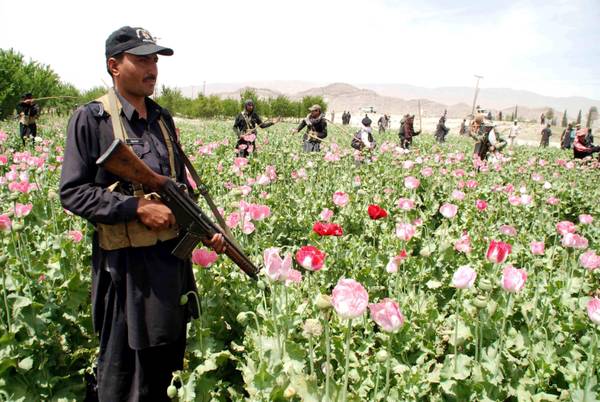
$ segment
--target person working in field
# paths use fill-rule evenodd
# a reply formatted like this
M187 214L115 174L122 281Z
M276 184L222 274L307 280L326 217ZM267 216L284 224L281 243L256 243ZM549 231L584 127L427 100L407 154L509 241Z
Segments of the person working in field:
M504 149L507 143L495 130L495 124L491 121L485 120L483 114L478 114L473 121L469 134L476 141L474 149L474 155L476 155L482 160L488 159L487 158L489 151L498 152Z
M376 148L376 143L373 136L371 127L372 121L368 116L364 117L361 122L363 126L356 132L351 142L351 147L361 152L357 163L360 163L360 160L367 160L367 162L371 162L372 151Z
M248 157L251 153L256 151L255 143L257 135L257 128L268 128L280 120L265 122L264 123L254 109L254 104L253 100L249 99L244 102L244 109L237 117L233 126L234 133L237 135L236 154L241 157Z
M518 125L518 123L516 119L513 123L513 127L512 125L509 132L509 142L510 140L509 148L512 148L514 144L516 138L519 136L520 132L520 128Z
M39 115L39 107L35 102L31 93L25 93L16 108L19 121L20 136L24 147L26 144L26 140L31 139L34 143L37 133L37 126L36 121Z
M589 141L588 132L589 129L585 128L582 128L577 131L575 139L573 146L574 158L578 159L582 159L591 156L596 153L600 152L600 146L595 146Z
M413 137L419 135L422 131L416 131L415 133L414 126L414 115L406 114L403 119L403 123L401 120L401 125L399 135L401 143L401 147L404 149L409 149L412 144Z
M541 147L545 148L549 146L549 140L552 134L551 127L552 126L548 123L545 128L541 131L541 136L540 147Z
M446 125L446 117L447 113L445 109L443 116L440 118L438 123L436 127L435 137L438 143L444 143L447 135L449 131L449 129Z
M138 184L126 182L96 165L96 161L109 147L115 138L120 139L132 148L139 158L154 171L188 186L182 152L177 142L174 123L170 114L148 97L154 93L158 70L158 55L171 56L174 50L158 45L145 29L125 26L112 33L106 41L105 54L106 66L114 85L106 95L77 109L69 122L60 186L60 198L64 208L86 219L95 226L92 242L92 313L94 328L99 335L99 355L97 361L98 396L100 401L168 401L167 390L174 371L182 368L186 339L186 325L191 316L199 315L194 303L180 305L181 295L197 290L190 260L177 258L170 253L180 240L173 212L160 201L153 198ZM224 251L224 238L219 233L206 243L220 253Z
M297 133L306 127L307 131L303 137L303 148L304 152L320 152L320 145L322 140L327 137L327 124L326 119L321 109L321 105L315 104L309 108L309 113L306 118L302 120L297 128L292 132Z

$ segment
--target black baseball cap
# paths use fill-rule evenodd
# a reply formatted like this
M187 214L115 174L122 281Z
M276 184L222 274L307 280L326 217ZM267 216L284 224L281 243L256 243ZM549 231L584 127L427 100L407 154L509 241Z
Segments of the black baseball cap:
M174 53L172 49L157 45L154 37L145 29L137 27L124 26L115 31L107 38L105 48L105 55L107 60L110 58L122 53L127 53L141 56L155 54L170 56Z

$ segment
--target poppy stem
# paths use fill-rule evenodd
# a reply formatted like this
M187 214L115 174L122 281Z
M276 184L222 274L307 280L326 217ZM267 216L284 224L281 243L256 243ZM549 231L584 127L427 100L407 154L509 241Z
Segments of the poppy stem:
M458 331L460 311L460 302L461 292L458 288L456 294L456 305L455 320L454 343L454 370L455 374L457 372L458 362L457 346L458 338Z
M330 374L331 368L330 361L331 347L330 342L329 325L329 321L327 317L324 317L324 325L326 348L326 364L325 377L326 375L325 384L325 401L329 401L328 394L329 396L329 390Z
M505 313L503 319L502 325L502 329L500 333L499 343L498 352L497 350L498 359L500 359L502 351L505 333L506 324L507 318L511 311L512 307L512 293L508 293L508 298Z
M385 397L387 400L388 395L390 379L391 360L391 356L392 348L391 349L392 341L392 334L389 334L388 338L387 351L388 353L386 365L386 380L384 392Z
M351 331L352 325L352 319L348 319L348 323L346 340L345 351L345 361L344 380L342 392L342 396L341 400L344 402L347 401L347 391L349 375L349 371L350 349Z

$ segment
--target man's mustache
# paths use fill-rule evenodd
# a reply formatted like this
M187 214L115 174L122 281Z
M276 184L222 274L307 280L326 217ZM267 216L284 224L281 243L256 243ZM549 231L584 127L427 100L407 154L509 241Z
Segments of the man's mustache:
M156 80L157 76L152 74L150 75L145 76L143 80L145 81L148 80Z

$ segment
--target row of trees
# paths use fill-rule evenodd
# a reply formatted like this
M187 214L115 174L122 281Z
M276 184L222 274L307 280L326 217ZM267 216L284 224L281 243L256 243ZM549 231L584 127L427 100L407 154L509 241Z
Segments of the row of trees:
M306 96L297 101L291 100L285 96L281 95L275 98L261 99L253 89L247 89L241 93L239 100L231 99L222 99L215 95L209 96L199 95L194 99L185 97L180 90L163 86L157 99L158 103L175 114L193 118L200 117L204 118L211 117L234 117L243 109L244 100L252 99L255 105L255 109L261 116L302 117L307 115L309 107L315 104L320 104L324 113L327 109L327 105L321 96Z
M587 114L586 123L584 127L591 128L594 123L598 118L598 110L596 106L591 106ZM562 127L567 127L568 123L567 109L565 110L562 117L561 124ZM577 124L582 124L582 110L580 109L578 113L577 118L575 122ZM552 111L552 109L549 110ZM548 116L548 114L545 115Z
M66 113L72 110L77 106L96 99L106 93L106 87L95 87L85 91L80 91L72 85L61 81L59 76L49 66L33 61L26 61L23 55L11 49L7 50L0 49L0 119L5 119L15 115L15 108L24 93L30 92L37 98L53 97L39 102L45 111L53 111L59 113ZM242 102L246 99L252 99L255 104L255 108L262 116L303 117L308 113L308 107L316 103L321 105L325 112L327 107L321 96L307 96L297 101L282 96L272 99L260 99L254 90L248 89L243 92L240 100L228 99L222 99L217 96L208 96L200 95L194 99L183 96L180 90L163 86L157 99L159 103L175 114L191 118L202 117L232 117L238 114L242 109Z

